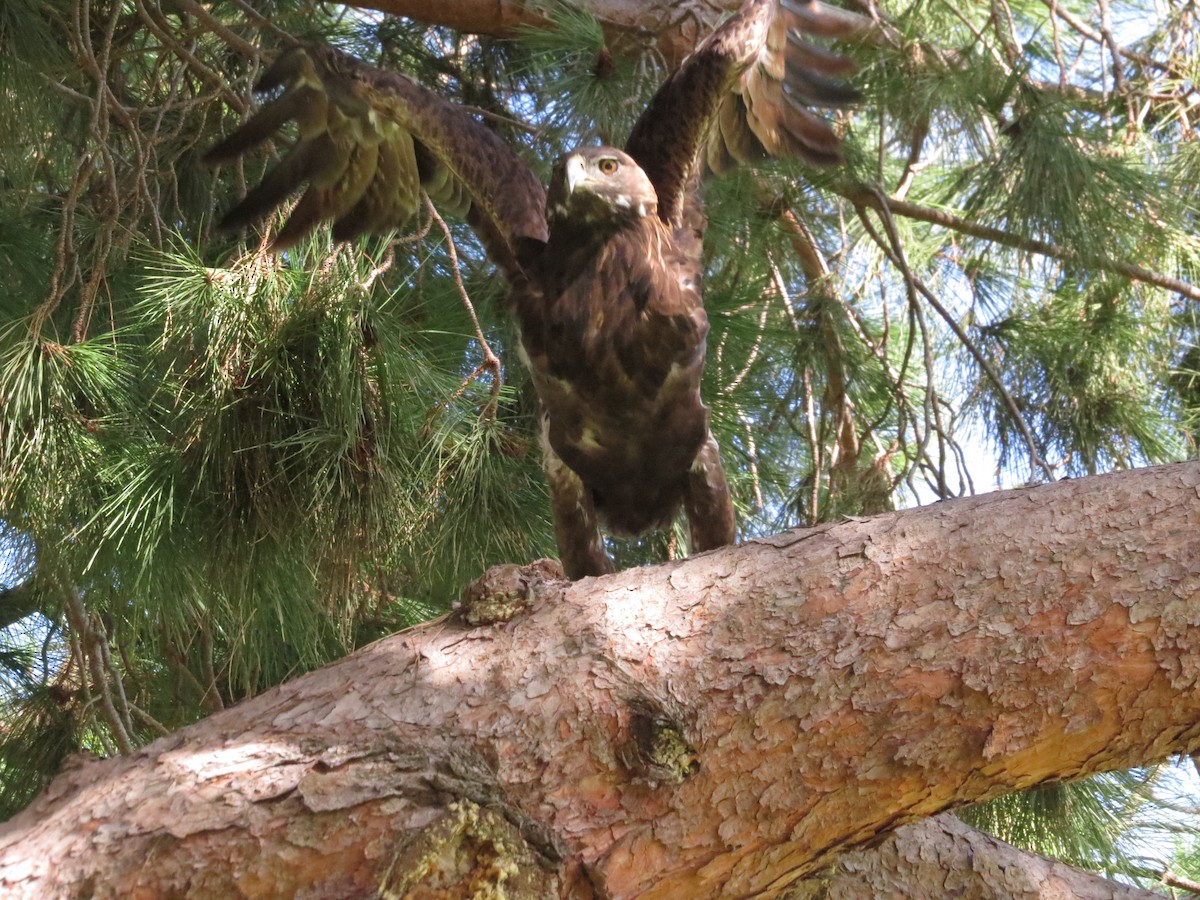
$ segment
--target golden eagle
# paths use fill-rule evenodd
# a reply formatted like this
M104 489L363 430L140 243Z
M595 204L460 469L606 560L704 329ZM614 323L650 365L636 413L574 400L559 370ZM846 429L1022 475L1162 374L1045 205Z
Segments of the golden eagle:
M803 41L800 35L827 31L821 7L810 0L747 0L738 12L713 31L663 84L637 122L623 151L608 147L580 147L557 160L547 193L529 166L496 134L465 111L403 75L380 70L328 46L297 46L280 55L255 88L284 90L205 156L210 165L234 159L293 119L298 125L299 141L222 221L232 227L260 221L305 183L307 188L273 243L285 248L326 220L336 240L402 227L417 210L422 190L436 203L464 215L509 283L521 335L521 350L542 404L542 441L561 561L571 579L613 571L598 526L601 519L615 532L633 534L670 523L682 504L688 518L693 552L732 543L736 534L734 513L700 388L708 323L700 295L701 240L706 223L696 193L704 175L770 156L797 155L817 165L838 161L839 140L829 125L806 107L843 105L856 97L838 78L851 69L847 60Z

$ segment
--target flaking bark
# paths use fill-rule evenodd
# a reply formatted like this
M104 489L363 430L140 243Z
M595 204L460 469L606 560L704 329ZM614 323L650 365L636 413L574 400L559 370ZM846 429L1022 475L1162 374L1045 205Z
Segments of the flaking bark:
M865 898L953 897L957 900L1048 900L1053 897L1074 900L1152 900L1162 895L1119 884L1038 855L1020 850L973 829L949 813L900 828L877 848L844 853L829 873L804 881L788 900L861 900Z
M790 533L674 563L539 589L531 609L505 625L469 628L454 617L394 636L125 757L76 766L0 832L0 895L45 897L91 891L95 896L365 895L405 877L396 860L415 858L463 884L511 884L538 857L558 892L602 888L615 897L775 896L898 826L961 804L1058 779L1152 762L1200 746L1200 462L999 493Z

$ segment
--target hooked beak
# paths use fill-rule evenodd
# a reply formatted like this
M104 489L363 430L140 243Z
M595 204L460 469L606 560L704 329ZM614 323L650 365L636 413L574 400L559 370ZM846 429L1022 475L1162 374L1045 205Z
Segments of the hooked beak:
M576 190L588 181L586 162L580 154L571 154L565 161L565 178L568 194L574 194Z

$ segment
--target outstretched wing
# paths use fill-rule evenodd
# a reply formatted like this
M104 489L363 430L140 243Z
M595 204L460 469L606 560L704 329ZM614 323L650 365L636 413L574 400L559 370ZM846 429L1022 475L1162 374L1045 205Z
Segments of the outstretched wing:
M811 111L810 106L837 107L856 101L858 93L838 79L854 70L852 61L804 41L802 34L829 34L833 26L814 0L747 0L737 13L712 32L664 83L636 124L625 148L652 180L659 197L659 215L670 224L681 223L689 182L704 171L721 172L737 164L772 157L798 156L818 165L838 162L840 140L827 121Z
M256 85L256 91L283 91L205 155L205 163L216 165L231 161L276 133L288 121L296 121L300 138L287 154L224 218L221 225L234 227L262 220L301 187L308 186L274 241L277 250L291 245L325 221L332 221L333 236L339 240L403 226L419 207L421 189L436 203L467 217L494 261L511 277L519 273L523 242L547 240L544 189L532 171L501 138L462 109L402 75L381 70L326 45L294 46L281 54Z

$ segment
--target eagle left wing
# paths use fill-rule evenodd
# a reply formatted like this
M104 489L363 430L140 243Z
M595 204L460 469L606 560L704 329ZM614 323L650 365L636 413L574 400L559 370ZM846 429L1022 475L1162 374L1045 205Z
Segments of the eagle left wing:
M417 210L423 189L437 205L466 216L490 255L510 279L520 275L523 241L545 242L547 236L544 189L532 170L499 136L459 107L402 75L382 70L326 45L297 45L284 51L260 79L256 91L283 90L204 156L210 166L229 162L275 134L288 120L298 123L299 139L289 152L223 219L222 226L235 227L262 220L301 187L307 187L272 245L283 250L325 221L332 221L333 236L339 240L403 226Z
M817 165L838 162L840 140L827 121L809 110L809 106L838 107L858 100L858 93L838 79L854 70L852 61L802 40L803 33L833 35L836 26L815 0L747 0L737 13L713 31L664 83L634 127L625 149L650 178L658 194L660 216L673 226L682 222L686 197L692 180L705 171L719 173L736 165L772 157L799 156Z

